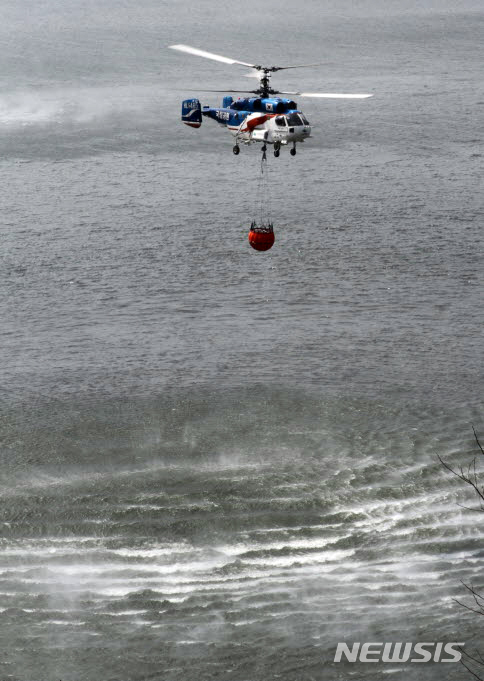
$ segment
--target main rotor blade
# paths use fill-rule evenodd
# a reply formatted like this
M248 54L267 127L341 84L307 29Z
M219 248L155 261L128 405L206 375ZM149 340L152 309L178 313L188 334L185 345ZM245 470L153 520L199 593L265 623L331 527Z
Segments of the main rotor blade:
M315 63L311 64L293 65L292 65L280 67L276 66L277 67L273 67L269 70L275 71L291 69L295 68L299 68L312 67L326 65L323 63Z
M187 90L185 89L184 91L202 92L213 93L244 93L257 94L257 92L253 91L249 91L230 89L217 90L201 89L191 89Z
M228 64L238 64L250 67L254 67L254 65L249 63L232 59L196 48L182 44L175 45L170 45L169 48L197 56L198 56Z
M300 96L307 97L319 98L342 99L363 99L368 98L373 96L373 94L357 94L335 93L322 93L300 92L290 92L282 91L278 94L284 94Z

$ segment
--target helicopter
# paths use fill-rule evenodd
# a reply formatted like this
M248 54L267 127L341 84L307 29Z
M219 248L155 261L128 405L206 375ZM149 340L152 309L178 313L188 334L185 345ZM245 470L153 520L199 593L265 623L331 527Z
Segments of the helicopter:
M178 51L224 63L242 65L253 70L245 76L259 78L259 87L254 90L228 90L233 94L249 94L253 96L234 99L229 93L224 95L221 107L202 106L197 98L183 100L181 120L190 127L199 128L202 123L202 117L209 118L226 127L236 139L232 150L235 155L240 154L240 143L247 145L256 142L262 143L262 150L265 155L268 143L274 146L274 157L279 157L282 146L292 145L289 153L295 157L297 143L302 143L311 136L311 125L294 100L276 96L283 95L318 98L339 99L366 99L374 95L367 94L322 93L277 91L270 86L270 78L273 73L281 70L319 66L322 64L307 64L284 66L266 66L244 62L182 44L175 44L168 47ZM203 90L203 92L227 93L227 90Z

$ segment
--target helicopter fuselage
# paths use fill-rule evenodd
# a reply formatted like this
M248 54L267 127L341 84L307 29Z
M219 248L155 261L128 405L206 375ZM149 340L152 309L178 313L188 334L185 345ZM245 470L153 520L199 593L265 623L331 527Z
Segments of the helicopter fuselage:
M302 112L297 109L297 105L294 101L275 97L269 98L240 98L234 101L230 95L223 98L222 107L200 106L198 100L187 100L183 103L182 112L182 120L188 125L195 127L200 127L202 117L209 118L226 127L236 139L236 143L248 144L255 142L274 144L277 149L282 145L293 144L293 150L297 142L302 142L311 135L311 129L310 124Z

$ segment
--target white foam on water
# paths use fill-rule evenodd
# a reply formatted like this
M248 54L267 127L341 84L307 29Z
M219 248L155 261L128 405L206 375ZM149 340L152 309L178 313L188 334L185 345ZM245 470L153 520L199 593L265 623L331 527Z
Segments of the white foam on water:
M2 556L38 556L43 557L53 555L79 555L79 547L73 546L49 546L41 548L38 548L31 546L20 548L14 548L2 550ZM85 555L92 553L97 553L102 550L102 547L92 547L94 548L83 549Z
M86 624L86 622L84 621L77 621L57 620L49 620L45 623L50 624L62 626L81 626Z
M243 585L255 580L267 579L270 577L276 577L280 575L287 575L287 571L281 569L268 571L263 569L259 570L254 570L244 569L249 566L244 566L243 572L240 572L240 566L238 566L239 570L226 576L211 576L211 574L189 575L178 575L168 576L163 579L164 583L171 584L189 584L196 588L201 584L206 585L211 585L226 589L232 586L237 587L238 584Z
M312 524L296 526L284 526L273 528L261 528L255 529L250 531L250 533L255 535L260 534L281 533L285 532L290 533L296 532L304 530L310 530L325 529L333 527L338 527L343 524L343 522L339 522L334 524Z
M132 549L124 548L114 549L110 549L110 553L130 558L146 558L170 555L176 553L185 553L195 550L187 544L178 543L176 544L162 545L154 548Z
M161 577L176 573L187 573L202 574L209 573L213 570L225 566L229 560L226 556L221 556L211 560L207 559L203 560L162 564L158 563L128 563L124 564L112 563L93 564L89 563L69 564L50 564L47 568L46 574L39 577L35 576L18 578L14 581L26 583L47 583L66 578L71 582L74 578L78 581L103 580L115 581L119 580L128 581L132 580L139 581L151 581L159 577L153 576L144 577L133 574L126 577L126 571L143 573L152 572ZM106 573L110 574L106 578Z
M113 612L99 612L95 614L116 617L130 616L142 614L149 612L148 610L144 609L142 610L129 610Z
M308 554L265 558L245 558L243 562L252 565L262 565L272 567L287 567L296 564L302 565L309 564L316 564L332 562L354 555L355 549L349 549L347 550L339 550Z
M93 543L101 544L105 541L102 537L96 536L84 537L86 536L66 537L48 537L40 537L35 539L35 545L34 545L26 541L26 546L30 547L45 544L75 544L75 545L92 542ZM110 535L109 540L111 541L117 539L124 539L122 536ZM17 544L21 543L17 539Z
M107 587L103 589L101 585L97 585L95 588L89 589L95 592L97 596L107 596L111 598L121 598L126 596L131 593L135 590L132 585L126 583L124 587L116 586L118 587ZM80 593L86 589L79 589Z
M140 503L136 504L123 504L117 507L123 510L136 510L147 511L151 510L160 511L165 511L172 507L165 505L145 504Z
M179 642L178 640L178 645L195 645L205 643L205 641L197 640L180 640Z
M322 548L335 540L333 539L330 540L321 538L303 539L288 539L270 543L248 544L243 543L230 545L219 546L215 549L231 556L239 556L249 552L260 551L280 550L287 549L305 549Z

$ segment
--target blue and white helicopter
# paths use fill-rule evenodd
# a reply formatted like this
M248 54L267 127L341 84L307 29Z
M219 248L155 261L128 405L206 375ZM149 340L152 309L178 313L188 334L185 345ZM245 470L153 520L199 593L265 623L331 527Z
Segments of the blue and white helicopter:
M246 75L259 78L259 88L252 91L232 90L233 93L242 93L256 95L249 98L245 97L234 100L231 95L224 95L221 108L200 105L200 100L195 98L182 101L182 121L189 126L196 128L201 126L203 116L210 118L227 127L235 138L234 154L239 154L241 142L247 145L256 142L262 143L262 150L265 154L267 144L274 145L274 156L278 157L282 146L292 144L291 155L296 155L296 144L304 141L311 136L311 127L303 112L299 110L294 100L276 96L281 95L336 99L364 99L374 96L370 94L359 94L294 92L278 91L270 87L270 77L273 72L287 69L317 66L321 64L308 64L282 67L276 66L267 67L240 61L181 44L168 46L172 49L224 63L242 65L254 70ZM208 92L227 92L227 90L209 90Z

